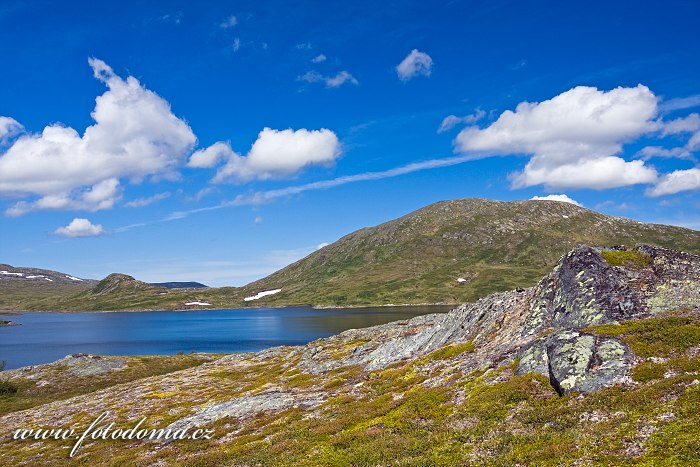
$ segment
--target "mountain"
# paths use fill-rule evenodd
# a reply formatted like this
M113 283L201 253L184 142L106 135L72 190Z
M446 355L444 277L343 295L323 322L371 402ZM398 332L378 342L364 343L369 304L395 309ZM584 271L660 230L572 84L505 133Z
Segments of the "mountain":
M265 278L242 287L187 289L170 289L140 282L128 276L110 276L105 281L119 283L105 293L99 284L91 283L94 288L57 292L54 300L39 300L13 292L17 299L3 306L9 309L50 310L143 310L297 305L338 306L471 302L490 293L531 286L554 265L562 254L579 244L634 246L638 243L646 243L700 254L700 232L678 227L642 223L626 218L609 216L571 204L553 201L524 201L504 202L481 199L458 199L433 204L395 220L354 232Z
M54 363L4 372L6 395L0 397L0 424L9 433L28 427L85 429L100 413L110 414L101 426L114 422L118 429L131 428L144 416L144 428L170 430L209 430L211 439L146 442L134 439L108 443L86 442L78 453L81 464L196 465L484 465L697 465L700 433L700 255L647 245L630 248L601 248L582 245L570 250L532 287L493 294L450 311L363 329L354 329L304 345L222 356L127 357L69 356ZM41 465L64 465L74 440L8 439L0 447L0 455L10 466L40 461Z
M207 288L209 287L198 282L165 282L161 283L150 283L150 285L172 289L188 289L186 288L194 289Z
M35 268L15 267L5 264L0 264L0 310L21 310L29 300L41 309L50 309L53 303L90 289L97 284L95 280L80 278L56 271Z
M58 309L79 311L100 310L153 310L199 308L201 303L206 303L201 296L201 292L208 289L187 289L162 287L140 281L129 275L113 273L98 283L93 287L78 294L58 301L55 305Z
M615 245L634 245L641 242L700 253L700 232L682 228L653 224L645 224L625 218L608 216L572 204L552 201L526 201L504 202L482 199L460 199L436 203L397 219L377 226L356 231L267 277L242 288L246 296L262 291L282 288L281 292L257 301L269 305L300 304L327 305L343 305L470 302L493 292L531 286L554 265L561 255L578 244Z

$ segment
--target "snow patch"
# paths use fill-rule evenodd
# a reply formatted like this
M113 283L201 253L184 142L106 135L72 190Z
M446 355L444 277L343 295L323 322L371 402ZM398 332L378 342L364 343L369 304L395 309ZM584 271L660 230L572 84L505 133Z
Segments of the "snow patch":
M457 282L461 283L465 283L468 281L464 278L460 277L458 279L457 277Z
M0 271L0 274L5 275L9 275L21 277L24 277L24 274L22 273L16 273L5 271Z
M211 304L209 303L197 301L193 301L195 302L189 302L184 304L187 306L195 305L200 306L211 306Z
M265 296L272 295L273 295L282 291L281 287L280 289L275 289L266 291L258 292L256 295L244 298L244 301L248 301L257 300Z
M29 279L42 278L46 278L45 276L41 275L29 275L24 278Z
M65 276L65 277L71 280L76 281L80 281L82 282L83 280L79 278L68 275Z
M561 216L565 219L568 219L570 217L567 215L563 215Z

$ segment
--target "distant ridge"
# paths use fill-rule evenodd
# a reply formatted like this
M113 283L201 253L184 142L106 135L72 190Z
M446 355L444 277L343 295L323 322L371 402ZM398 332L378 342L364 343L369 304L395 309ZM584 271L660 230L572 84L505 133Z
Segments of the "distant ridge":
M208 286L198 282L164 282L162 283L150 283L150 285L172 289L185 289L189 288L192 289L196 289L209 288Z

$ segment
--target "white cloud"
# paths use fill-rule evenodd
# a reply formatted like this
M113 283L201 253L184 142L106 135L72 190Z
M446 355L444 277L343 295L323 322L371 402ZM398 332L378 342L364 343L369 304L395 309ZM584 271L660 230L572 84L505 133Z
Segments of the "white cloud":
M196 142L196 138L188 125L173 114L167 101L144 87L133 77L122 79L103 61L92 58L88 61L96 78L107 85L108 90L96 99L95 108L91 115L96 123L86 129L82 136L74 129L56 123L48 126L39 134L21 134L0 157L0 194L18 197L40 196L36 201L19 203L9 210L16 215L31 210L46 209L79 209L94 210L111 208L119 197L119 178L128 178L134 182L139 182L148 176L177 178L177 169Z
M149 197L141 198L128 202L124 203L124 207L138 208L147 206L152 204L166 199L172 195L168 192L162 192Z
M351 183L376 180L395 177L415 172L456 165L473 160L470 156L457 156L446 158L421 161L382 171L361 173L359 174L343 176L332 179L308 183L303 185L291 186L279 189L255 192L251 194L239 195L233 199L217 205L184 211L175 211L156 222L167 222L185 218L193 214L212 211L231 207L249 205L257 205L272 202L276 199L302 193L308 191L323 190ZM125 231L135 227L139 227L148 224L138 224L121 227L115 231Z
M622 144L659 128L653 120L657 112L657 99L645 85L632 88L619 87L607 92L591 87L576 87L549 100L538 103L521 102L514 111L504 111L496 122L483 129L473 126L462 130L454 141L456 150L470 154L475 158L511 154L532 155L523 172L512 175L513 187L523 187L541 184L550 187L603 189L643 183L652 183L658 178L655 169L645 165L642 160L627 161L615 155L622 151Z
M441 124L437 131L438 133L442 133L449 130L453 128L459 124L472 124L477 122L483 118L487 114L481 109L476 109L476 111L472 114L460 117L454 115L450 115L446 117L442 120Z
M700 189L700 168L693 168L684 170L677 170L664 175L660 180L657 185L647 191L647 194L653 197L673 194L685 191L690 191Z
M224 29L232 28L233 27L237 25L238 23L237 17L234 15L230 16L220 23L220 27Z
M18 202L6 210L5 214L9 217L17 217L31 212L43 210L82 210L94 212L100 210L111 209L121 198L121 187L118 180L114 178L110 178L97 183L91 187L73 191L69 194L64 194L46 195L32 202L22 201Z
M668 112L690 108L696 107L700 106L700 94L696 94L688 97L671 99L664 101L660 104L660 110L663 112Z
M569 203L580 207L584 206L582 204L574 200L565 194L552 194L544 196L535 196L530 199L533 200L538 200L555 201Z
M106 233L102 225L96 224L92 224L88 219L80 218L74 218L68 226L56 229L54 233L57 235L69 238L99 236Z
M327 242L322 242L317 246L316 250L319 250L329 245L331 245Z
M236 37L233 42L232 45L233 51L236 52L240 49L241 45L241 43L240 38Z
M179 12L167 14L160 17L159 20L166 23L170 23L178 25L181 23L183 16L184 16L182 12L178 11Z
M311 43L307 42L305 43L301 43L295 44L295 46L294 47L299 50L310 50L314 47L313 46Z
M213 182L218 183L230 180L243 181L258 179L277 179L293 176L306 167L312 165L331 165L341 153L341 148L338 138L331 130L325 129L316 130L298 129L275 130L270 128L264 128L251 148L247 156L243 157L232 152L226 164L218 170Z
M690 133L690 137L684 146L670 148L658 146L648 146L642 149L639 153L643 158L648 159L654 157L677 158L694 160L692 153L700 149L700 115L695 112L684 117L665 122L659 121L660 131L660 136L665 137L671 135L678 135Z
M693 133L700 130L700 114L696 113L693 113L685 117L676 119L663 123L662 136L685 133Z
M315 71L308 71L303 75L299 76L297 80L311 83L322 82L329 88L336 88L346 83L357 85L359 82L354 76L347 71L339 71L336 75L332 76L323 75Z
M413 49L402 61L395 69L400 80L407 81L418 75L430 76L433 63L432 58L427 54L416 49Z
M320 54L310 60L313 63L320 63L326 61L327 58L324 54Z
M255 224L259 224L263 223L263 219L264 220L262 216L257 216L254 218L254 222Z
M13 119L12 118L0 116L0 146L5 142L23 130L23 126Z
M359 174L343 176L332 179L308 183L303 185L291 186L279 189L258 192L248 195L239 195L231 201L209 208L202 208L186 212L172 213L180 218L195 212L201 212L233 206L265 204L279 198L302 193L308 191L323 190L351 183L385 179L420 171L456 165L473 160L468 156L457 156L448 158L428 160L409 164L382 171L361 173Z
M527 165L523 173L514 174L511 178L514 187L517 188L538 185L544 185L548 187L573 188L607 189L638 184L647 184L655 182L658 176L656 170L645 165L643 161L639 160L628 162L621 158L612 156L587 160L585 159L566 164L551 166L543 165L533 158Z
M187 167L194 168L210 168L216 166L220 161L229 159L235 154L231 148L229 143L225 142L217 142L206 148L198 150L192 154L187 164Z
M670 148L670 149L658 146L648 146L640 150L638 154L642 159L647 160L653 157L688 159L692 159L691 153L686 149L682 147Z

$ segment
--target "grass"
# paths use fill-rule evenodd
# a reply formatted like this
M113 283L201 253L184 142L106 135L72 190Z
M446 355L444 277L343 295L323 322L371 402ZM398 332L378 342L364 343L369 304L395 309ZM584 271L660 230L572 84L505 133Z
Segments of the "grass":
M14 377L8 381L16 390L12 392L0 392L0 416L13 412L27 409L59 400L65 400L75 396L90 393L119 384L151 376L167 374L179 370L196 366L211 360L208 356L187 355L183 356L162 356L118 357L127 361L127 366L123 369L96 376L77 377L68 372L65 368L58 365L52 366L42 377L43 384L38 385L36 381L20 377Z
M625 251L611 250L601 252L601 256L612 266L618 266L627 267L635 269L643 269L647 267L651 264L651 258L647 255L636 250L627 250Z
M636 355L643 357L659 356L666 357L680 351L685 351L690 348L700 345L700 319L695 315L690 314L678 316L674 314L669 314L660 317L623 322L622 324L613 324L594 326L587 330L599 335L621 337Z

